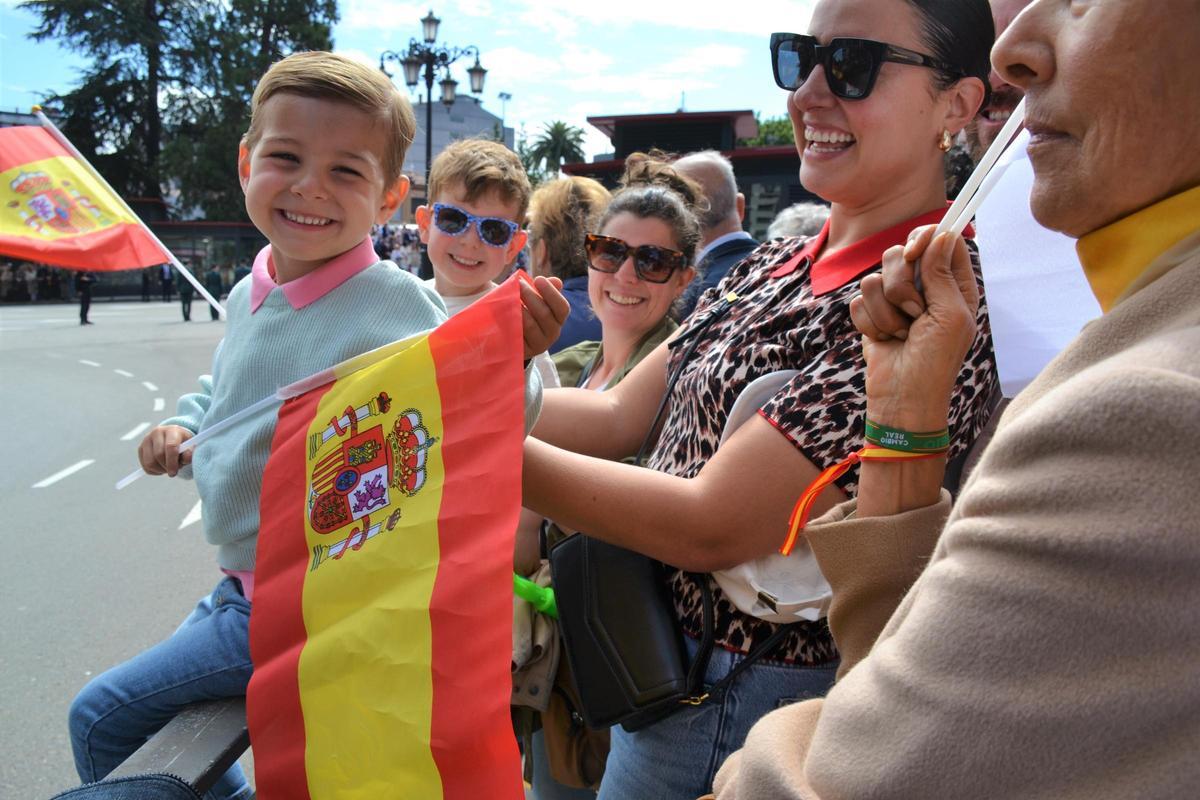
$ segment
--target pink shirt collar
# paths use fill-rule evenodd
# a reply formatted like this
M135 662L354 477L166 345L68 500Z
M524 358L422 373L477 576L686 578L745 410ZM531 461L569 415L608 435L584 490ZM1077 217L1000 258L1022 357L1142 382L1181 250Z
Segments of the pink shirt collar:
M297 310L311 304L359 273L380 260L368 236L358 245L333 259L307 275L281 285L275 282L270 244L263 248L256 257L251 272L250 311L255 314L273 288L281 288L288 303Z

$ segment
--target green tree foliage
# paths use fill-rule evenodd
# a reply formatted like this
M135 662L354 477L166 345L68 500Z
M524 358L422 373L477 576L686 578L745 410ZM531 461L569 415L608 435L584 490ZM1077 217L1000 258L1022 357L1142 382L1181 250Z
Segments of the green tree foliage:
M58 39L65 46L92 59L76 89L64 95L51 96L46 102L62 109L64 132L110 181L127 196L162 197L159 160L163 139L163 117L159 103L160 92L187 79L188 60L179 43L181 32L190 27L188 19L196 10L194 3L151 0L111 0L103 4L82 0L28 0L18 6L39 16L40 24L30 36L36 41Z
M759 129L758 136L740 141L743 146L777 146L795 143L794 133L790 119L786 116L758 120Z
M272 63L295 51L331 49L331 30L338 17L336 0L231 0L209 5L192 37L196 82L180 89L167 100L174 134L164 151L164 166L180 190L179 203L184 208L199 207L209 219L245 219L244 204L234 169L240 139L249 126L250 102L256 82Z
M516 152L526 172L531 183L535 188L547 180L547 176L540 163L533 155L531 145L523 127L516 139Z
M62 109L64 133L126 197L161 197L168 186L179 190L178 207L185 212L197 206L210 219L246 219L234 167L239 138L248 125L249 102L256 80L272 62L295 50L330 48L332 26L338 18L335 0L82 0L28 0L20 6L40 16L40 25L31 35L36 40L54 39L91 60L75 90L48 98L46 103Z
M544 130L532 143L528 149L528 155L536 165L543 167L547 177L557 177L563 163L583 161L585 157L582 149L584 134L581 129L560 121L544 124Z

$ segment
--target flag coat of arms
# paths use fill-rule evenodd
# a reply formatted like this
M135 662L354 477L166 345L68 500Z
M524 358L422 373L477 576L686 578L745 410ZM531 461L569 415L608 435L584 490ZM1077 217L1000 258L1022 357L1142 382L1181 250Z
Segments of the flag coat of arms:
M43 126L16 126L0 129L0 253L21 259L78 269L105 271L137 268L165 263L170 259L120 199Z
M428 334L388 346L386 357L282 404L264 477L250 641L254 671L246 699L259 796L267 800L342 798L523 798L520 762L509 716L513 540L520 503L520 473L524 432L521 306L515 278Z

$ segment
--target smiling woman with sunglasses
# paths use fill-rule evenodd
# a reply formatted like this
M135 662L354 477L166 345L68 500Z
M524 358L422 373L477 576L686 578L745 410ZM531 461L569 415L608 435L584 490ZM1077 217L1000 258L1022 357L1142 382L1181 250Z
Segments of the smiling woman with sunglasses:
M602 341L581 343L554 356L564 385L600 390L614 386L644 357L664 341L678 326L669 312L695 275L692 262L700 240L700 226L691 208L702 198L700 187L657 160L636 154L629 157L622 189L616 193L597 226L598 233L585 234L584 244L589 266L588 293L594 315L601 321Z
M974 117L984 98L993 28L987 0L820 0L806 36L781 35L764 48L787 95L805 186L832 204L829 222L816 237L769 242L731 270L719 286L705 294L670 344L660 347L609 392L547 391L542 417L526 445L525 504L570 527L671 564L669 587L693 658L704 628L703 586L711 588L715 641L704 678L709 686L729 676L759 643L777 641L777 646L706 700L633 733L616 728L600 798L693 798L709 790L718 765L741 744L754 721L781 705L826 693L839 660L824 620L795 622L788 629L738 610L704 574L769 555L785 543L790 513L803 489L822 471L862 447L866 400L861 339L846 308L862 277L878 270L883 251L946 212L942 148ZM980 310L980 326L950 399L950 456L967 449L986 420L990 397L997 385L985 312ZM781 369L799 372L722 444L723 428L736 399L752 381ZM644 470L600 460L634 454L654 422L658 405L677 371L661 430ZM857 491L858 471L851 470L817 500L817 514ZM595 247L616 257L631 252L619 243L598 242ZM654 275L655 254L642 250L642 275Z

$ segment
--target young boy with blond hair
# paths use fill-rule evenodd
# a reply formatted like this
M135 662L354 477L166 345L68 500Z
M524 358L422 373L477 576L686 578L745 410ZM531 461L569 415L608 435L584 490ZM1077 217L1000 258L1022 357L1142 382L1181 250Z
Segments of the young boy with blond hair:
M527 233L520 228L527 212L532 189L524 168L516 154L500 143L486 139L465 139L451 143L432 163L429 179L428 203L416 209L416 219L420 238L427 246L435 277L424 282L441 297L451 317L496 288L496 282L526 244ZM546 387L559 387L557 371L548 355L541 353L532 359Z
M177 415L148 433L138 449L143 469L150 474L193 473L203 505L204 536L217 547L217 561L225 576L170 638L92 680L77 696L70 710L70 730L77 771L85 783L102 779L186 705L201 700L244 694L251 674L248 629L262 476L274 430L274 415L261 414L213 436L202 448L179 453L181 443L286 385L360 353L433 328L447 318L440 299L413 276L375 255L369 235L372 225L386 222L405 199L410 184L400 171L416 127L411 105L379 71L329 52L309 52L293 55L271 66L253 94L250 126L239 147L238 171L249 217L270 242L256 257L251 274L232 289L227 300L227 333L213 357L212 375L201 377L201 392L180 398ZM527 357L544 350L557 334L566 304L549 283L523 291ZM254 794L236 763L210 791L208 798L243 800ZM526 408L540 403L540 384L531 378Z

